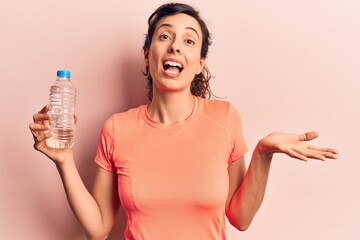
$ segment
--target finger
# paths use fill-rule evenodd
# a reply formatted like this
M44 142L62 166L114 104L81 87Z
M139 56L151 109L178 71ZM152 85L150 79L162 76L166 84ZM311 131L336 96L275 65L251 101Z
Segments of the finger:
M47 113L49 110L49 105L48 104L44 106L39 112L40 113Z
M29 127L32 132L39 131L45 131L50 129L50 126L41 124L31 123L30 122Z
M35 142L42 142L51 137L53 135L49 132L45 132L41 134L38 134L34 136Z
M312 150L315 151L319 154L320 154L326 158L337 159L337 154L330 152L324 151Z
M306 133L299 136L299 140L302 141L309 141L314 139L318 137L319 133L318 135L318 132L314 131L310 132L306 132Z
M33 144L34 149L36 149L38 151L45 153L46 151L47 146L45 142L43 141L35 141L34 146Z
M41 114L45 114L48 113L49 109L49 105L48 104L46 105L37 113L33 115L33 117L34 123L36 119L38 119L39 116L44 116Z
M34 123L38 123L39 124L45 122L43 121L47 121L51 120L51 115L46 113L37 113L33 115L33 119Z
M323 155L324 156L327 158L332 159L337 159L337 154L326 152L324 152Z
M291 149L289 149L287 154L291 157L294 158L307 162L308 161L307 157Z
M31 133L32 133L35 144L36 144L45 140L51 136L52 136L49 132L50 128L48 125L44 125L32 123L29 126Z
M306 156L308 158L320 160L322 160L322 161L326 160L326 157L322 154L316 151L309 149L295 149L293 150L300 154Z
M334 154L338 154L338 151L336 149L330 148L324 148L311 145L308 145L308 148L314 150L325 152L329 152Z

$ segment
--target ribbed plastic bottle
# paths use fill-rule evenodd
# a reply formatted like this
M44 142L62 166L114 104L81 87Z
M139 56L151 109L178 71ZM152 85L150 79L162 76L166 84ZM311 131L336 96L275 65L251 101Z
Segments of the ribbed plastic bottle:
M50 100L50 107L49 112L52 116L52 119L49 121L50 129L52 136L51 138L47 139L47 146L54 148L72 148L75 143L75 120L74 116L76 109L76 89L70 80L71 71L63 70L58 70L57 73L57 79L55 83L50 87L50 92L49 96Z

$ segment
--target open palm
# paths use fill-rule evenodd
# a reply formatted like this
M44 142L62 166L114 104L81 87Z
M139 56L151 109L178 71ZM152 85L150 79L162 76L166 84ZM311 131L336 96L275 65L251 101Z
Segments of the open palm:
M281 132L275 132L270 134L264 138L260 142L260 147L264 153L265 152L269 154L276 153L284 153L290 156L290 157L305 161L309 158L321 160L326 160L326 158L337 159L337 150L331 148L327 148L319 147L312 145L308 144L308 142L318 137L319 133L312 131L314 132L308 132L302 135L285 133Z

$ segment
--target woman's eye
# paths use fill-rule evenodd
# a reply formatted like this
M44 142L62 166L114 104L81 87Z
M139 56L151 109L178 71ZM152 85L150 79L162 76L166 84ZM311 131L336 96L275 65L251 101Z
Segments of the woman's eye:
M170 36L166 35L167 34L164 34L160 35L160 40L166 40L170 39Z
M187 39L186 42L188 45L195 45L195 42L193 40L189 39Z

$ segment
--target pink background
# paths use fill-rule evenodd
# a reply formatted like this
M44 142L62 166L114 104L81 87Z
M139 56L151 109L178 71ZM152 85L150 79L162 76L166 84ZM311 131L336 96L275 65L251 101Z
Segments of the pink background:
M210 50L208 66L216 78L211 82L216 95L224 96L238 108L242 115L247 142L250 150L246 157L248 163L251 157L251 152L260 138L273 131L285 131L299 133L310 130L318 130L321 136L314 143L323 146L334 146L340 151L339 160L335 161L305 163L280 155L275 155L265 200L248 232L240 232L228 225L228 239L247 239L292 240L315 239L325 240L360 239L360 187L358 150L360 130L359 84L360 74L360 2L356 0L315 0L295 1L281 0L265 1L198 1L190 2L200 9L214 36L214 43ZM80 1L10 0L0 2L0 96L1 112L0 137L0 239L81 239L85 238L68 205L59 176L53 163L32 148L32 139L28 127L34 113L47 103L49 86L56 80L56 69L66 68L72 70L72 79L78 90L78 108L79 120L75 150L77 165L86 185L91 188L95 167L93 161L101 125L112 113L125 110L145 102L145 80L141 73L144 67L141 51L148 17L163 1ZM109 239L122 239L121 234L124 228L123 217L120 213L117 226Z

